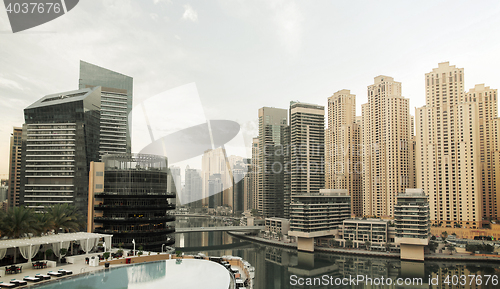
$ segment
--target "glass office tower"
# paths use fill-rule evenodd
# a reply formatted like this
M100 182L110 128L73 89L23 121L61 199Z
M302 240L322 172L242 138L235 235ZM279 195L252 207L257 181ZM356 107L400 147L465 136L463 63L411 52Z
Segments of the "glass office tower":
M133 78L80 60L80 70L79 89L101 86L101 105L100 142L99 153L101 157L106 154L131 153L131 137L128 124L130 120L129 117L132 107L133 85Z
M86 214L88 183L89 162L99 160L99 150L100 98L101 91L100 86L92 89L88 88L80 90L48 95L35 102L24 110L25 122L23 126L22 143L20 204L42 211L46 206L63 203L73 203L82 214Z

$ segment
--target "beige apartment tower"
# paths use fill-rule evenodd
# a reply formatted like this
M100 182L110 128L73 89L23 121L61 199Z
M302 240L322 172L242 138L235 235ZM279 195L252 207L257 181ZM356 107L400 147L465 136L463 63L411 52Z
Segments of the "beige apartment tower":
M464 69L449 65L446 61L425 75L426 99L426 105L416 109L416 129L417 133L416 146L417 187L421 188L429 196L430 218L432 224L451 227L478 228L483 215L481 186L482 182L478 103L471 99L465 99L463 86L464 80Z
M325 185L326 189L336 189L347 190L351 198L351 212L356 216L363 216L361 161L361 149L360 126L356 121L356 108L355 95L351 94L349 90L340 90L328 99L328 126L325 137L326 141L325 155L326 159L325 166Z
M14 127L10 139L10 145L9 168L9 179L7 197L8 203L8 207L10 208L19 206L21 169L21 159L22 137L22 127Z
M483 84L478 84L465 95L465 102L477 102L478 110L479 140L480 166L481 179L482 201L482 206L483 220L487 220L492 219L496 220L500 219L499 211L500 191L500 155L499 138L500 120L498 117L498 109L497 90L487 87Z
M411 166L412 158L412 119L409 113L409 99L402 97L401 83L388 76L376 76L373 85L368 86L368 103L362 105L362 120L363 126L362 139L363 149L362 158L364 169L363 215L368 216L394 216L394 206L396 202L396 196L414 183Z

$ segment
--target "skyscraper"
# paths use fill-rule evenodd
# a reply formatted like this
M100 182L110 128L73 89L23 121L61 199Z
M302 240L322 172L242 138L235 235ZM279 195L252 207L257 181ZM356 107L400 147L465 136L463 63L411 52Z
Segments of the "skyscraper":
M7 196L8 203L8 207L11 208L19 205L20 190L21 180L21 168L22 134L22 128L18 127L14 127L10 140L9 170L9 178Z
M215 174L219 175L218 179L219 178L222 185L222 190L216 193L219 195L216 197L221 199L220 203L217 203L217 206L221 206L225 203L229 206L230 192L232 185L232 172L229 172L231 168L228 161L226 161L226 153L224 148L220 147L218 148L205 151L202 157L202 163L201 176L203 181L202 192L202 198L203 205L208 205L208 201L210 196L209 189L209 180L211 176Z
M285 155L289 155L290 165L285 173L290 175L289 178L290 185L285 187L285 217L289 219L289 207L294 195L301 195L313 193L318 193L320 189L324 188L325 173L324 168L325 159L324 146L325 142L324 117L324 106L298 102L290 102L290 126L289 149L285 149Z
M100 140L99 153L101 157L106 154L127 153L131 153L131 137L129 129L130 113L132 108L133 86L133 78L80 60L80 70L79 89L89 88L101 86L101 97Z
M288 126L287 109L264 107L259 110L259 120L258 169L258 183L257 210L265 217L284 217L284 159L284 149L287 144L285 142Z
M259 149L258 147L259 143L259 139L260 138L256 137L252 139L252 152L251 167L249 172L250 178L251 187L250 190L251 191L250 195L250 209L257 209L258 199L258 187L259 189L258 182L259 181L258 174L258 163L259 153L258 155Z
M91 161L99 161L99 143L100 101L101 87L96 87L48 95L35 102L24 110L25 122L23 126L22 149L20 204L40 210L49 205L64 203L73 203L83 214L87 214L88 186L89 165Z
M479 114L478 105L472 97L475 93L469 94L470 99L465 100L463 87L464 79L464 70L445 62L425 75L426 99L426 105L416 109L416 123L417 139L416 143L417 187L421 188L429 196L430 218L432 224L453 227L478 228L482 218L481 187L481 157L479 133Z
M479 149L480 155L480 174L481 172L482 206L483 220L491 219L500 220L499 204L500 200L500 145L499 140L500 120L498 117L498 111L497 90L486 86L483 84L479 84L465 94L465 102L476 102L478 107L479 141L479 147L473 150Z
M201 170L195 169L191 169L188 164L185 169L185 185L183 194L181 195L182 201L181 199L181 204L189 204L190 207L194 208L198 208L202 206L202 183L203 185L201 174Z
M361 167L361 148L360 127L356 120L356 108L355 95L351 94L349 90L340 90L328 99L328 127L326 131L326 161L325 165L326 169L326 183L325 185L327 189L340 189L347 190L351 197L351 212L358 217L363 215Z
M364 151L363 155L364 175L363 214L369 216L393 216L397 194L403 191L413 183L410 166L411 154L411 117L409 113L409 99L402 97L401 92L401 83L388 76L376 76L373 85L368 86L368 102L362 106L363 137L363 145Z

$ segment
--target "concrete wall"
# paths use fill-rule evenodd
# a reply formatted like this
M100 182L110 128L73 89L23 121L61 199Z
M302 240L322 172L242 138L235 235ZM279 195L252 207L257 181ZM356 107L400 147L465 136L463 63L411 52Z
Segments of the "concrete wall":
M297 249L303 251L314 252L314 238L309 238L297 237Z
M424 261L424 246L419 245L401 244L400 246L401 252L400 254L401 260L409 260L420 261Z

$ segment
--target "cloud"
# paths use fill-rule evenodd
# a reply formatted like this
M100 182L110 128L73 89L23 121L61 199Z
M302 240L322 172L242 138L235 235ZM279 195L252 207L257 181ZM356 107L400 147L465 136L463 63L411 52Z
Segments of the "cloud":
M302 33L302 23L304 19L300 10L297 6L295 2L281 1L275 1L273 2L269 2L271 8L274 12L274 21L277 27L279 37L282 43L290 54L296 55L300 49L301 45Z
M170 0L153 0L153 1L155 5L159 3L165 3L172 4L172 1Z
M198 18L198 15L196 11L189 5L184 5L185 11L182 17L182 18L186 20L190 20L194 22L196 22Z
M154 13L150 13L150 17L155 21L157 21L159 17L158 14Z
M0 87L2 87L14 89L19 90L23 90L23 88L20 84L15 81L9 79L3 78L1 75L0 77Z

